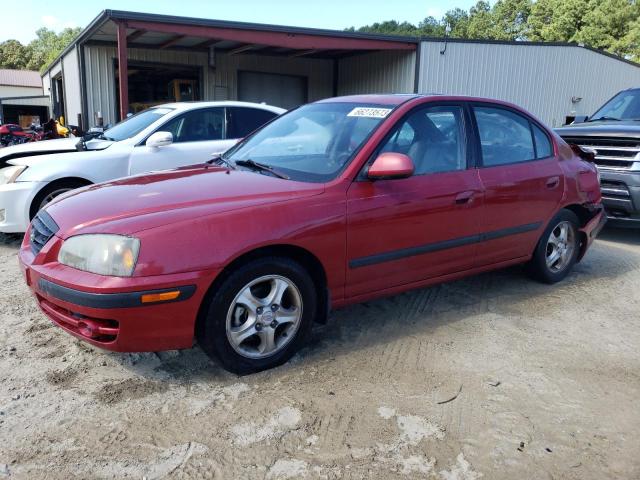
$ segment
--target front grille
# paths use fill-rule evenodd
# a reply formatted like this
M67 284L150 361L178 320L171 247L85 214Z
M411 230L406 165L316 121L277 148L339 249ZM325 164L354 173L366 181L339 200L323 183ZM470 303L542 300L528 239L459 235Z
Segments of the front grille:
M604 169L623 170L632 170L640 169L640 139L622 139L589 137L563 137L566 142L597 150L595 161L597 166Z
M630 193L628 188L626 184L622 182L613 181L607 180L601 180L601 191L603 196L619 198L630 198Z
M51 216L45 211L40 211L34 218L31 223L30 244L31 249L34 255L38 254L49 240L58 232L59 228L58 226Z

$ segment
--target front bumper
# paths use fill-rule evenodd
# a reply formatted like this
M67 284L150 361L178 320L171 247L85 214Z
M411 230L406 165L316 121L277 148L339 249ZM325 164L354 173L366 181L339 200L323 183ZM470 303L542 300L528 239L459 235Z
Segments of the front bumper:
M7 233L22 233L26 231L29 225L29 212L30 206L37 193L40 189L42 184L38 182L17 182L9 184L0 185L0 232Z
M55 236L35 258L26 240L19 253L19 262L26 281L43 313L56 325L76 337L103 349L121 352L157 351L190 348L193 344L196 319L205 294L219 271L194 272L144 277L106 277L77 270L49 260L56 257L61 241ZM177 290L181 292L177 299L148 304L142 303L142 295L156 294Z
M602 198L602 201L612 225L623 226L640 227L640 173L623 172L619 172L600 169Z

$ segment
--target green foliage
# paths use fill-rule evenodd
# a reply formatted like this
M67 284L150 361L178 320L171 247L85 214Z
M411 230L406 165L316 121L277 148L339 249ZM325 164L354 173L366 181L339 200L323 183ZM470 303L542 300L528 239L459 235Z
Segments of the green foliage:
M349 30L354 31L416 36L444 36L446 24L450 26L452 38L573 42L608 51L622 57L640 61L640 0L497 0L494 4L481 0L467 11L459 8L451 9L439 21L429 16L416 25L406 22L387 21Z
M29 49L16 40L7 40L7 41L0 43L0 68L17 69L26 69L30 57L30 53Z
M36 38L27 45L22 45L18 40L10 40L0 43L0 68L37 70L43 71L73 40L80 32L80 28L71 29L66 27L60 34L46 28L42 28L36 31Z

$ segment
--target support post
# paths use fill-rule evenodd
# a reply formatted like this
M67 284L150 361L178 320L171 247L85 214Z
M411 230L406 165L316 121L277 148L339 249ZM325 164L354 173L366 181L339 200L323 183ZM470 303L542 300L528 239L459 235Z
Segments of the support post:
M117 26L117 41L118 59L119 75L120 119L125 120L129 110L128 85L128 73L127 50L127 37L126 24L119 22Z

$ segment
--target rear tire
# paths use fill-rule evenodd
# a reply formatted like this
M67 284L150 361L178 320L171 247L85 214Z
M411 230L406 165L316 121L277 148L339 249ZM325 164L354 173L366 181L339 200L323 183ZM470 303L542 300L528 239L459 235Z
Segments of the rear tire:
M89 182L82 182L78 180L59 180L51 183L41 190L35 197L30 208L30 219L31 221L40 210L58 196L64 193L89 185Z
M205 316L197 334L198 343L208 355L216 357L226 369L239 375L254 373L281 365L290 359L304 344L311 330L317 310L318 299L314 282L303 266L288 258L268 257L249 262L228 275L218 287L203 310Z
M579 230L580 224L578 217L571 211L563 209L553 218L539 240L531 260L528 265L528 269L533 278L544 283L553 284L563 280L570 272L577 260L579 254L580 244Z

